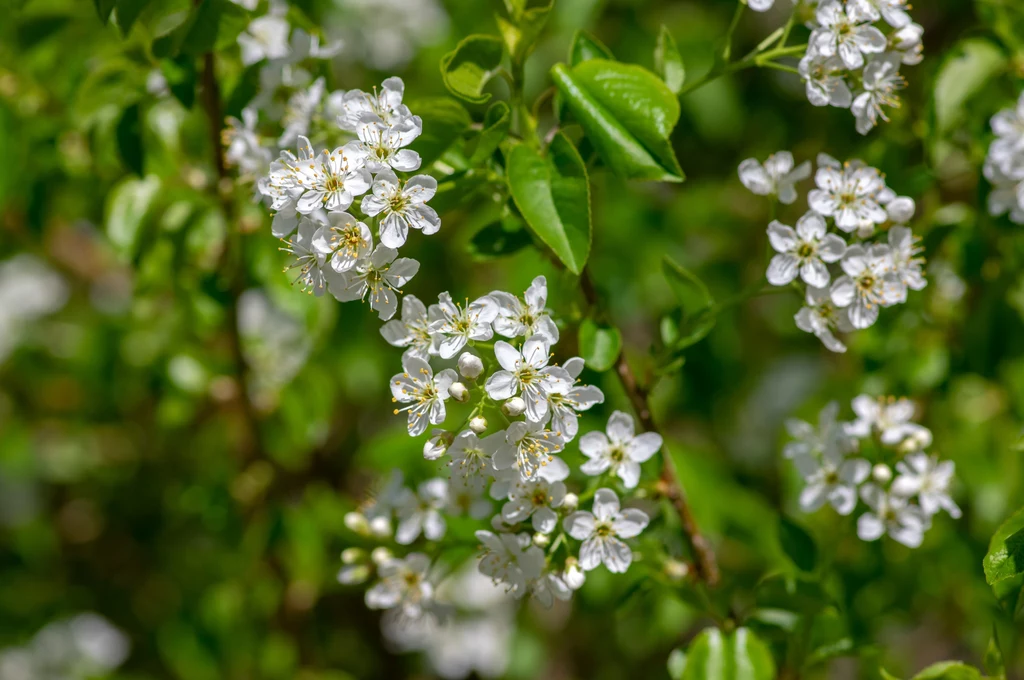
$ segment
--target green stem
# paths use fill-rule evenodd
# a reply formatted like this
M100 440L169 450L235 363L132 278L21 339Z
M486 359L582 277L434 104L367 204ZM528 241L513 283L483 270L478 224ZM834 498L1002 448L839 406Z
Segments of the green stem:
M761 67L774 68L780 66L772 62L775 58L790 56L795 56L806 51L807 44L776 48L762 52L755 51L738 61L714 67L700 78L685 85L679 94L681 96L693 91L720 77L751 67Z
M721 55L723 62L728 63L731 57L732 44L733 36L746 5L745 0L740 0L737 4L729 27L725 37L725 41Z

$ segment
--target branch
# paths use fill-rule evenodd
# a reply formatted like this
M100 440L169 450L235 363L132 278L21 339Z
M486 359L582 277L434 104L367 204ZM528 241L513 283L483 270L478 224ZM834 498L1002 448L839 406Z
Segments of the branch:
M663 455L663 464L660 479L665 495L677 512L686 538L695 557L695 567L696 577L710 586L716 585L719 579L719 572L715 555L712 546L700 531L689 505L683 488L670 455L665 451ZM621 349L616 362L616 372L625 391L641 423L646 431L661 433L651 413L645 388L639 384L626 358L625 350ZM585 298L592 307L600 307L600 299L588 272L585 268L580 281Z

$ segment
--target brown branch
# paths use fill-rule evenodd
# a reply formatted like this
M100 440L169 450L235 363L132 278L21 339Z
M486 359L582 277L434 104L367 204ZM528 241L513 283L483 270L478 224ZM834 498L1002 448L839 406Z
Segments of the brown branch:
M719 572L713 548L701 532L693 515L671 457L667 451L663 451L663 463L660 480L665 495L677 512L685 535L695 558L694 564L696 576L710 586L716 585L719 579ZM615 367L621 383L645 431L661 433L653 418L648 401L646 388L639 384L626 358L625 350L621 349L617 358ZM596 308L600 308L600 299L588 272L585 268L580 279L581 288L589 305Z

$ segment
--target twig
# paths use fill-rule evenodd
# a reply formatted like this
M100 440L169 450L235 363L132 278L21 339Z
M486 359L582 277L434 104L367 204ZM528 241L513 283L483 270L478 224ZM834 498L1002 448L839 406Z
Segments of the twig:
M666 451L663 455L663 464L660 478L667 498L675 509L680 519L683 531L695 556L695 570L697 578L704 581L708 586L715 586L719 579L719 572L713 548L700 531L687 500L685 493L670 455ZM639 384L628 362L623 348L616 361L616 372L624 389L630 400L640 422L646 431L661 433L653 418L648 401L646 389ZM590 306L600 307L600 298L593 284L588 271L584 269L580 282L585 298Z

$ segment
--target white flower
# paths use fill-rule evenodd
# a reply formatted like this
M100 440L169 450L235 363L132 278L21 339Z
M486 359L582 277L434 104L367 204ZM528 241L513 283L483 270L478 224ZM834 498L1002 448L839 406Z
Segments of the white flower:
M874 541L887 533L898 542L912 548L916 548L922 543L924 532L929 527L929 520L920 507L908 503L906 499L900 496L888 494L876 485L870 483L865 485L860 489L861 498L873 510L858 517L858 536L864 541Z
M278 140L279 146L289 146L302 136L308 135L313 118L320 107L325 90L325 80L321 77L314 81L308 88L297 90L289 97L281 117L281 123L284 129Z
M868 395L860 395L852 400L852 408L858 418L847 426L847 430L851 435L859 437L868 437L875 431L879 432L882 443L888 446L902 445L907 439L916 449L927 448L931 443L932 437L929 429L910 421L914 416L915 408L914 403L905 398L882 397L874 398Z
M943 508L954 518L959 518L962 514L960 509L949 495L948 488L955 471L955 464L951 461L938 461L937 457L928 455L922 452L916 452L907 456L904 461L896 462L896 469L899 474L891 488L892 494L909 498L916 494L922 511L929 516L937 514Z
M290 26L286 19L273 13L252 19L245 31L239 34L237 39L241 52L242 63L247 66L265 59L277 59L287 56L289 52L289 39Z
M837 330L845 332L853 329L845 312L836 307L832 300L830 292L826 289L808 286L805 295L805 306L798 310L794 318L797 326L800 330L813 334L820 339L824 346L832 352L843 353L848 349L833 333Z
M465 307L454 304L449 293L445 292L439 295L438 305L432 305L428 311L431 322L430 331L434 338L434 351L444 359L450 359L461 351L468 341L485 341L494 337L491 323L497 315L497 306L489 296L484 296L470 303L467 298Z
M857 5L847 5L844 12L844 6L836 0L828 0L818 6L815 14L818 25L812 32L809 41L809 47L817 54L827 57L838 55L848 69L857 69L864 65L864 55L883 52L888 44L885 35L877 28L870 24L870 15L865 14Z
M850 108L853 99L851 91L844 77L844 65L838 57L825 57L809 54L803 57L797 66L801 77L805 82L806 95L810 103L815 106L832 106L842 108Z
M916 205L913 199L909 197L899 196L894 196L887 201L883 201L888 218L892 222L899 225L903 225L913 218L916 210Z
M580 568L578 560L574 557L567 557L565 564L565 568L563 574L563 580L570 589L575 590L579 590L584 585L586 578L585 572Z
M830 291L833 302L840 307L848 308L849 321L854 328L861 329L869 327L878 319L879 307L895 304L905 296L901 282L892 271L892 261L888 246L876 245L866 248L858 245L850 247L841 263L845 275L836 280Z
M888 239L893 270L904 286L904 294L907 288L914 290L922 290L927 284L923 272L924 258L918 256L923 250L909 228L894 225L889 232Z
M496 341L494 349L496 358L503 369L492 374L484 385L489 397L499 401L508 399L521 393L526 405L526 418L537 423L545 422L549 415L548 395L553 393L566 394L572 388L573 380L563 368L555 366L546 366L550 357L547 337L536 334L525 341L520 351L505 341Z
M223 140L225 144L224 158L227 164L237 167L242 175L251 177L261 175L267 172L272 159L272 153L270 149L262 145L260 138L256 131L256 127L258 120L258 113L254 108L248 107L241 111L242 120L230 116L227 120L228 127L223 131Z
M588 475L600 475L609 470L621 478L626 488L636 488L640 477L640 464L650 459L662 446L662 439L659 434L651 432L634 435L634 421L630 415L616 410L609 419L607 427L607 434L597 431L587 433L580 438L579 445L581 453L589 459L581 467L581 471Z
M483 373L484 367L481 358L471 352L465 351L459 357L457 364L459 372L463 377L473 381Z
M358 90L351 90L344 93L336 93L331 97L338 100L335 106L339 111L337 122L343 131L356 132L361 122L367 115L374 116L387 125L402 123L411 116L411 112L402 102L404 91L404 83L401 78L392 77L383 81L379 92L375 87L373 94Z
M1024 149L1024 92L1019 98L1015 108L1001 110L991 118L991 127L997 138L990 146L987 160L1001 168L1004 174L1014 174L1015 166L1020 166L1022 160L1020 156Z
M417 138L422 130L422 122L418 116L411 117L406 125L391 127L375 116L365 115L357 126L357 133L366 157L366 163L369 170L375 174L389 168L403 172L411 172L417 170L422 163L418 152L404 148Z
M879 204L878 195L886 186L879 170L852 161L841 168L828 165L819 167L815 177L818 188L810 191L808 195L808 203L810 208L821 215L833 217L838 228L847 232L869 228L886 221L887 217L886 211Z
M285 272L295 269L299 271L292 284L298 283L303 290L313 293L318 297L324 294L326 286L326 280L323 270L323 266L325 262L323 254L315 247L316 237L320 232L320 225L310 218L304 217L299 221L298 230L287 239L282 239L284 246L279 249L294 256L294 261L287 266Z
M857 95L852 104L851 109L856 118L856 128L859 133L866 134L877 124L878 117L887 122L889 121L882 107L899 108L900 100L896 92L905 87L906 81L899 73L900 59L899 55L885 55L874 59L864 68L863 77L864 91Z
M394 401L410 405L393 411L397 414L402 411L408 411L408 429L411 436L417 436L425 432L428 422L435 425L443 423L446 417L445 400L449 399L449 388L458 376L452 368L443 370L435 376L428 362L407 352L403 357L403 373L393 376L390 383Z
M876 21L882 17L891 27L900 28L910 23L911 19L906 10L908 6L907 0L847 0L848 6L856 7L859 15L865 17L871 21Z
M891 49L899 55L903 65L915 65L923 62L923 45L922 41L924 30L920 24L910 23L896 30L890 37Z
M579 562L582 569L589 571L604 563L612 573L624 573L630 565L633 557L631 549L620 539L632 538L640 534L649 522L648 516L641 510L630 508L621 511L618 497L612 489L602 488L596 491L593 503L593 512L577 511L564 520L564 528L570 536L583 542L580 551Z
M584 360L579 357L572 357L563 364L563 368L574 382L571 388L565 393L552 391L547 393L548 409L552 430L561 435L567 442L574 439L579 429L577 412L586 411L596 404L605 402L603 393L597 386L576 384L579 375L584 367Z
M330 258L331 267L337 272L344 272L353 268L359 260L366 258L373 250L372 235L368 227L347 212L329 212L327 216L327 222L314 239L314 246L323 257Z
M541 335L547 338L549 344L553 345L559 341L559 330L545 310L547 295L547 285L545 276L537 276L524 294L525 305L518 297L502 291L494 291L490 295L498 305L498 314L493 323L495 333L510 338Z
M762 165L754 158L745 159L738 167L739 178L744 186L753 193L759 195L776 195L782 204L792 204L797 198L797 193L794 187L796 183L809 177L811 173L811 165L808 160L794 168L794 160L790 151L780 151L769 156Z
M856 440L847 432L846 424L837 420L839 409L838 402L832 401L819 412L817 428L803 420L792 418L785 422L787 432L796 440L786 444L783 450L785 458L795 458L803 456L820 456L827 452L841 456L856 450Z
M279 158L270 165L269 176L259 182L258 189L269 201L271 210L275 212L272 225L272 233L278 238L284 237L294 231L298 223L297 201L304 191L304 186L298 182L302 175L301 166L307 166L313 162L313 151L308 139L304 137L298 137L298 156L286 149L282 150Z
M532 544L528 534L517 535L509 533L503 533L496 535L489 531L479 530L474 534L483 545L484 552L478 567L481 573L492 578L496 584L500 582L505 584L508 592L512 593L516 598L522 598L527 592L528 583L541 575L545 565L544 550Z
M448 449L453 475L465 477L478 477L485 479L493 472L494 468L492 460L497 451L509 448L504 431L498 432L481 438L469 429L460 433L454 440Z
M326 149L318 156L300 166L301 176L297 181L301 184L304 190L297 200L296 208L300 214L308 214L316 210L345 211L351 206L355 196L364 194L370 187L371 178L369 172L364 166L364 150L356 143L352 142L329 153Z
M765 12L771 9L774 4L775 0L747 0L747 4L751 10L759 12Z
M360 509L368 522L370 530L377 536L388 536L391 532L391 514L398 505L405 500L408 491L404 486L403 476L400 470L395 469L387 479L378 489L371 493L370 498Z
M986 161L983 169L984 175L993 186L988 198L988 210L991 215L996 216L1008 213L1010 220L1017 224L1024 224L1024 168L1014 170L1013 174L1007 174L998 164L990 159Z
M440 220L436 212L424 203L433 197L437 188L437 180L427 175L417 175L411 178L402 186L396 175L389 168L381 171L375 177L371 194L364 197L361 203L361 210L371 217L384 213L380 228L380 241L389 247L398 248L406 242L409 228L420 229L425 236L435 233L440 229Z
M501 509L501 515L505 522L512 524L523 522L531 517L532 525L535 531L549 535L557 526L558 516L553 509L562 506L566 493L566 487L563 481L569 474L568 466L555 466L549 465L541 470L535 480L527 481L519 480L512 484L507 494L508 500Z
M419 484L416 494L406 488L404 497L397 507L397 513L399 521L395 535L395 541L401 545L410 545L422 533L427 540L436 541L443 537L446 531L446 522L440 511L446 507L448 500L448 482L440 478L434 478Z
M550 608L556 599L562 601L571 600L572 592L561 576L553 572L549 572L544 574L530 583L530 593L540 604L546 608Z
M438 428L434 428L428 440L424 443L423 452L425 460L436 460L445 454L453 441L454 436L451 432Z
M481 520L491 515L492 503L483 495L486 485L486 479L480 476L459 476L453 475L450 481L448 489L448 502L447 511L453 515L467 514L471 519Z
M433 598L434 590L428 576L430 565L430 558L421 553L411 553L404 558L390 558L378 567L379 581L365 593L366 606L371 609L390 609L399 607L408 618L419 618L429 606Z
M564 438L546 429L539 423L527 421L515 421L509 425L505 433L508 446L499 449L494 453L492 460L495 470L518 469L521 480L532 480L537 478L543 468L552 464L561 466L565 463L554 456L564 448Z
M380 332L386 341L392 346L408 348L406 352L423 360L428 360L433 342L429 327L429 321L426 307L419 299L412 295L405 295L402 300L401 319L393 319L383 325Z
M772 258L767 271L767 280L773 285L780 286L789 284L798 276L810 286L821 288L828 286L830 275L825 263L833 263L841 259L846 249L846 242L836 234L828 234L824 217L814 212L808 212L797 221L796 230L777 221L772 221L767 230L771 246L779 253Z
M326 270L329 291L340 301L344 302L366 298L369 292L370 307L378 312L380 319L385 320L391 319L397 310L399 289L415 276L419 268L419 262L410 258L396 258L398 252L382 245L377 247L369 257L359 260L353 269L345 272L335 272L332 267Z
M806 512L812 512L820 508L827 502L841 515L849 515L853 510L857 501L857 487L865 481L871 472L871 464L863 459L846 459L833 448L827 448L819 458L808 455L796 455L794 462L806 482L799 499L801 509Z

